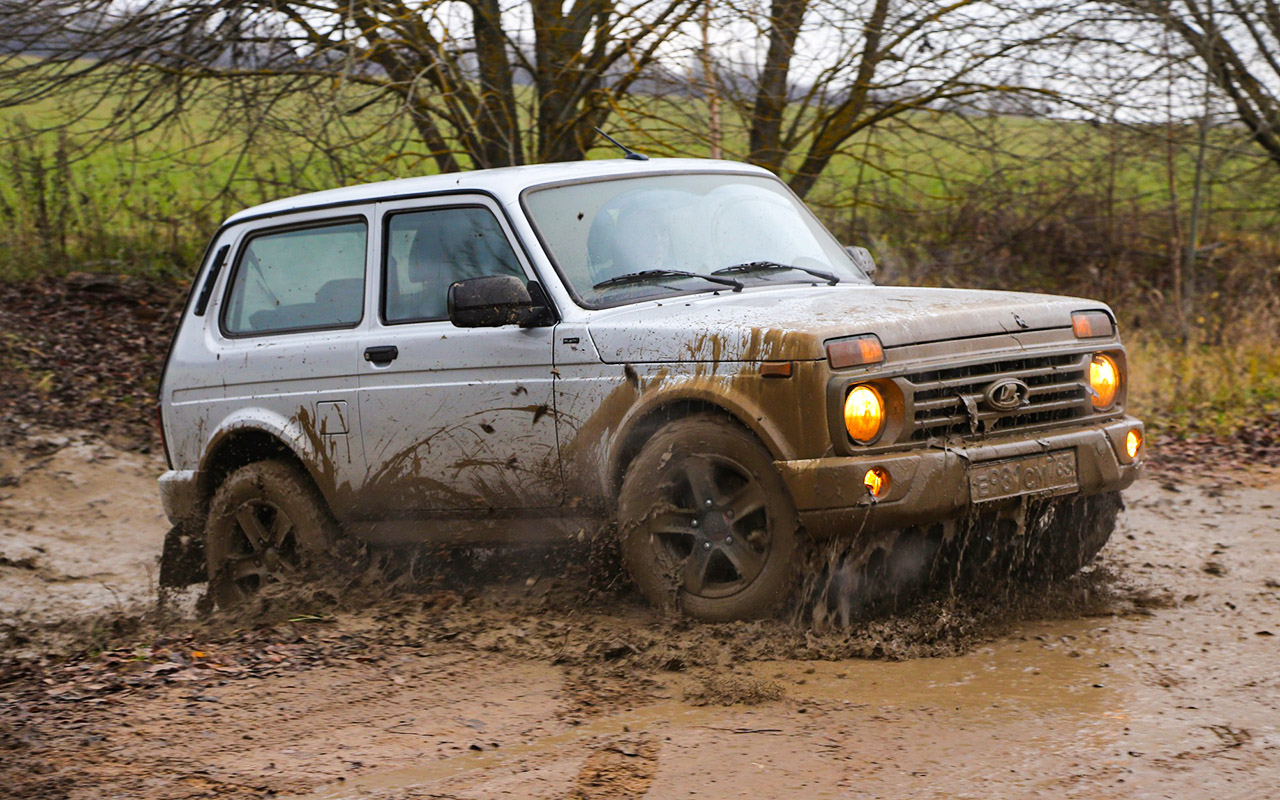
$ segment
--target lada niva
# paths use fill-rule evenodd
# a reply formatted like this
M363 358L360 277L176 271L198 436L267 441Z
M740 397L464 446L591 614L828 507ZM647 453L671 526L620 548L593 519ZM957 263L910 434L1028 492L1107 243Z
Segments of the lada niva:
M164 507L175 528L168 545L201 551L213 599L227 606L328 551L341 535L377 544L546 542L587 530L617 537L626 568L646 598L706 621L756 617L774 612L796 578L802 543L844 536L868 555L901 532L979 515L1024 514L1017 529L1060 574L1075 571L1092 559L1112 530L1119 491L1135 480L1143 454L1143 425L1126 413L1127 363L1112 311L1096 301L1034 294L873 285L874 264L864 249L842 247L786 185L763 169L720 160L618 160L486 170L377 183L287 198L235 213L214 234L174 338L160 384L160 417L170 469L159 480Z

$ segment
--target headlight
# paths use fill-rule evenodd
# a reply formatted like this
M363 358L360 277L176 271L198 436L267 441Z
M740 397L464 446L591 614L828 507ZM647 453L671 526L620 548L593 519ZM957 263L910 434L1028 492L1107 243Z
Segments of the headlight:
M854 441L861 444L869 444L877 438L883 429L885 421L885 406L881 394L870 385L863 384L854 387L847 396L844 406L844 418L847 431Z
M1110 356L1100 353L1093 355L1089 370L1089 380L1094 393L1092 399L1094 409L1103 410L1110 408L1116 401L1121 378L1119 367Z

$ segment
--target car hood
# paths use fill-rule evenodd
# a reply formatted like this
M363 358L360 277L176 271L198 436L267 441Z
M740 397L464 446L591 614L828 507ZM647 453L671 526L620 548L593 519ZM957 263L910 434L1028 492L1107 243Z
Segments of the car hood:
M1012 292L858 285L823 287L800 284L788 287L748 289L740 293L698 294L607 310L594 315L587 327L594 344L605 363L634 363L708 361L814 360L825 359L824 342L833 338L870 333L877 334L885 348L1001 333L1071 327L1071 312L1086 309L1107 309L1105 304L1079 298Z

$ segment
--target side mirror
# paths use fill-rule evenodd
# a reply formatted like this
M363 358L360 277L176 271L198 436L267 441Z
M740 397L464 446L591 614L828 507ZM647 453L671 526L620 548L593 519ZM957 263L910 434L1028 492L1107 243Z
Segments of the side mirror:
M496 327L510 325L529 327L546 324L552 314L537 284L526 285L519 277L506 275L480 277L455 282L448 287L447 306L449 319L456 327ZM535 303L531 293L532 286L540 301Z
M869 279L873 279L877 271L877 266L873 258L868 249L858 246L847 246L843 249L850 257L858 268L866 274Z

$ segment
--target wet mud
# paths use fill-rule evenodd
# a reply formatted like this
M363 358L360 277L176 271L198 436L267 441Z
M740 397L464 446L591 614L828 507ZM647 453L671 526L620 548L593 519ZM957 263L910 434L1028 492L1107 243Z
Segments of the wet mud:
M958 592L937 581L842 618L837 603L816 626L812 615L706 626L652 611L617 573L616 552L588 538L577 548L507 550L442 548L389 552L357 547L343 568L304 588L272 591L232 613L195 614L197 588L158 613L152 587L165 528L152 483L161 465L78 438L55 439L6 454L0 472L0 777L14 796L494 798L947 796L1258 797L1280 784L1280 685L1275 670L1280 622L1279 474L1235 473L1226 485L1161 478L1141 481L1129 493L1113 539L1086 572L1062 581L978 581ZM850 553L827 550L826 600L836 595L829 583Z

